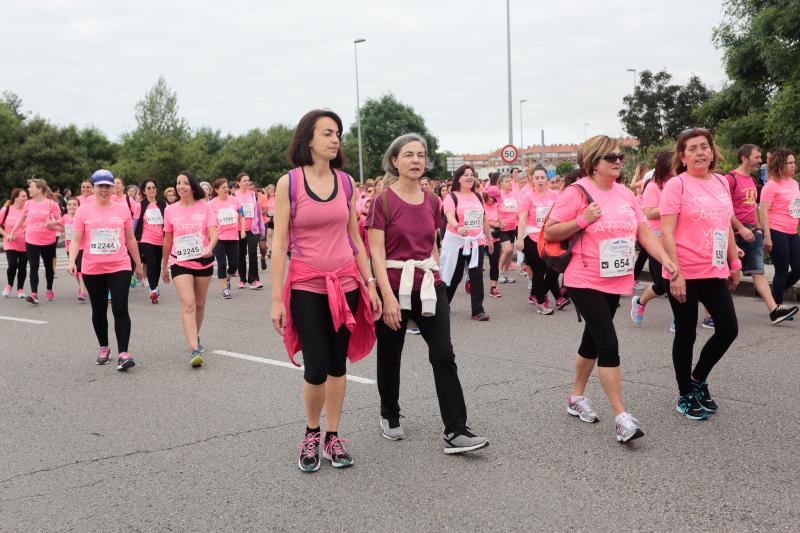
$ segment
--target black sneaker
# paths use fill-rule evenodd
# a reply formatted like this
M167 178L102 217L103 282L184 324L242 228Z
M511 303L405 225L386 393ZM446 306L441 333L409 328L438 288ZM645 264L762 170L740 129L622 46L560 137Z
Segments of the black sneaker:
M135 366L134 360L127 352L119 353L117 368L118 371L126 371L131 368Z
M261 257L260 262L261 270L265 270L267 269L267 265L266 260L264 257Z
M694 420L704 420L708 418L708 413L698 401L693 392L680 396L680 397L676 406L676 410L680 413L684 414L687 418Z
M353 458L346 452L342 446L343 442L348 442L348 439L342 439L335 435L326 435L325 444L323 448L323 457L331 462L331 465L335 468L343 468L353 466Z
M319 431L315 432L309 432L304 435L304 440L299 444L300 453L298 462L298 466L301 471L308 473L316 472L320 467L321 463L319 454L320 440L321 436Z
M716 412L718 410L718 406L715 401L711 397L708 388L708 381L698 382L692 379L691 383L693 388L694 395L698 402L704 410L710 413Z
M780 323L786 320L790 320L800 309L798 306L789 306L781 304L771 311L769 315L772 324L775 325Z

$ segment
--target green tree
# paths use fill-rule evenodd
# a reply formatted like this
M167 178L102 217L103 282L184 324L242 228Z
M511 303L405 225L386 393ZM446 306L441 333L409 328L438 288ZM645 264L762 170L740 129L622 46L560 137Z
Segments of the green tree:
M224 176L230 179L236 176L240 172L247 172L260 186L275 182L290 169L290 165L287 158L287 149L294 130L289 126L277 124L264 131L260 129L254 129L227 142L220 150L212 166L214 176Z
M766 146L784 145L800 150L800 130L796 127L800 119L800 47L800 2L796 0L727 0L724 21L714 30L714 44L723 51L725 66L730 82L700 109L699 114L708 125L713 127L720 138L732 147L751 142Z
M428 147L428 157L434 162L434 167L427 175L436 178L448 176L445 159L438 151L438 139L428 131L423 118L411 107L399 102L391 93L378 98L368 99L360 109L362 136L364 179L375 178L383 175L382 160L385 151L396 137L408 133L417 133L427 140ZM355 122L343 138L342 148L347 158L345 170L357 179L359 175L357 130Z
M187 122L178 115L177 94L168 87L164 78L160 76L153 87L146 93L145 97L136 104L135 115L139 130L145 133L149 137L160 139L171 137L183 138L188 134L189 128Z
M557 175L564 176L570 172L575 168L575 164L570 161L560 161L556 166L555 171Z
M7 191L21 183L21 179L16 173L16 153L19 146L23 143L25 136L22 117L12 108L4 102L0 102L0 187L3 191L0 198L7 197Z
M91 166L81 139L80 131L73 125L61 129L42 118L37 117L27 121L24 126L24 142L19 145L14 155L17 184L21 183L20 178L36 177L45 179L52 188L75 187L91 172Z
M639 82L633 93L624 97L623 102L626 107L618 113L628 133L637 138L642 148L663 143L666 139L675 138L683 130L697 124L693 114L696 109L709 99L712 93L697 76L692 76L685 86L671 83L672 75L665 71L656 73L646 70L640 73Z

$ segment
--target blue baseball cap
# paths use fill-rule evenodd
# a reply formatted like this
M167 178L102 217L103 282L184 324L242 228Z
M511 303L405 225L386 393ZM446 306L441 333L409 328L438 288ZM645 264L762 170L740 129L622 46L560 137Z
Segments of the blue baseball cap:
M109 185L113 186L115 183L113 174L109 170L101 169L93 173L91 177L91 181L92 185Z

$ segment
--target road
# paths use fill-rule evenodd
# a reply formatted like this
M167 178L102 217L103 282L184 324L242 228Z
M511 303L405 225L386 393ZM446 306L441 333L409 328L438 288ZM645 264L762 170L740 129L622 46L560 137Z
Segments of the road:
M799 469L796 453L800 435L794 409L799 400L798 321L770 327L760 300L736 296L741 335L712 375L711 390L722 407L708 422L691 422L675 412L676 389L670 355L669 310L666 300L652 302L643 327L631 324L626 301L617 318L626 406L642 422L645 437L623 446L613 438L613 415L596 377L587 390L602 420L596 425L582 424L564 412L581 327L571 307L550 317L538 316L526 301L524 281L502 287L504 298L486 300L489 323L470 322L467 297L460 291L452 308L453 339L473 430L489 437L491 446L470 456L447 456L442 453L441 424L423 339L407 335L401 394L406 440L391 443L380 436L374 354L351 367L341 435L347 438L356 466L338 472L326 464L312 476L297 470L297 446L304 424L300 371L263 361L287 361L280 339L268 323L269 283L263 291L235 290L233 300L223 301L212 286L203 334L207 366L190 370L173 287L162 287L162 303L151 306L143 289L132 290L133 336L130 349L138 365L126 374L93 364L97 349L90 323L90 307L74 300L74 280L59 268L55 302L34 307L19 300L0 300L0 451L0 531L181 531L346 530L350 531L677 530L798 530L800 515L795 499ZM707 339L709 331L698 329L698 340Z

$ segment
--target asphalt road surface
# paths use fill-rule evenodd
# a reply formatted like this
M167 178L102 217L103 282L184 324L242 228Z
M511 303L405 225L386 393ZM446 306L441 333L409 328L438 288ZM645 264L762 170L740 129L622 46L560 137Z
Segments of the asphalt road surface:
M677 392L671 361L670 313L665 299L651 302L644 325L636 328L628 318L629 300L624 300L616 321L621 345L623 392L627 407L641 422L646 436L627 446L613 438L613 417L598 380L593 376L587 391L602 420L597 424L582 424L564 411L581 329L572 307L548 317L537 315L525 299L525 282L501 286L504 297L485 301L491 322L469 321L468 301L462 290L452 305L452 334L473 431L490 438L491 446L471 455L447 456L442 452L441 425L426 348L421 338L407 334L402 373L401 403L406 440L390 443L380 433L374 354L347 370L351 376L340 434L348 439L355 466L336 471L326 462L316 474L302 474L297 467L297 445L303 431L302 372L279 365L288 361L282 343L268 322L269 284L262 291L236 290L232 301L221 301L217 285L212 285L203 333L206 366L192 371L180 326L178 300L171 286L162 287L162 303L152 306L141 287L131 292L133 331L130 350L138 365L128 373L94 365L97 349L90 323L90 305L78 303L62 258L55 287L58 300L35 307L17 299L0 300L0 530L5 531L330 531L693 530L799 530L800 510L797 505L799 371L798 320L773 328L759 299L736 296L740 336L712 374L710 387L721 408L708 422L691 422L674 411ZM698 328L700 343L711 333Z

